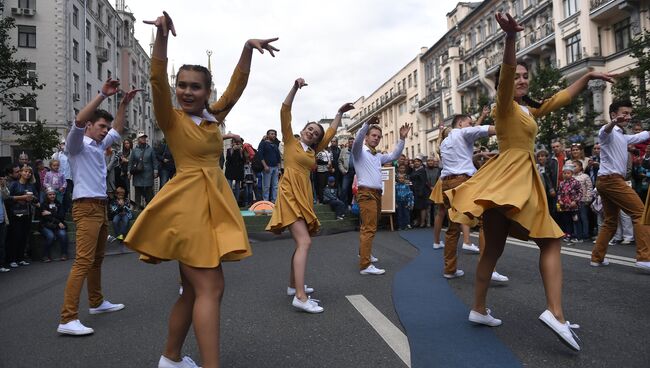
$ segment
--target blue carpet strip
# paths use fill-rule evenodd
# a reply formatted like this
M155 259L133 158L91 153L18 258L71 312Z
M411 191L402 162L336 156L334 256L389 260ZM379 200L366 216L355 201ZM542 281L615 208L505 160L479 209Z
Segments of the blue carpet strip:
M419 255L395 275L393 287L393 300L396 311L407 333L410 346L412 367L417 368L448 367L522 367L521 363L510 349L499 340L490 327L474 325L467 320L470 309L454 293L447 280L443 278L443 249L433 251L431 229L400 232L401 236L419 250Z

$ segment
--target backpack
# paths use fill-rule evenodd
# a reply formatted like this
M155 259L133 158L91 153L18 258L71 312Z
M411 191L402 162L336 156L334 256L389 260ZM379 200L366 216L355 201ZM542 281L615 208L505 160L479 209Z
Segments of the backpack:
M253 159L251 163L251 167L254 173L258 173L263 171L264 169L264 165L262 164L262 160L261 155L257 155L257 150L253 149L254 153L254 155Z

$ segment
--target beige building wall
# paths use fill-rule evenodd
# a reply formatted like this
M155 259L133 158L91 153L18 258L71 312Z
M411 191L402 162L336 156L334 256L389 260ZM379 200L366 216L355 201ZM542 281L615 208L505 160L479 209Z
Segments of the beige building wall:
M362 96L354 103L355 109L350 112L352 121L346 129L354 135L366 120L375 115L379 117L383 135L378 149L389 152L393 150L399 138L399 129L403 124L408 123L413 125L412 129L405 141L404 153L409 156L414 156L424 151L423 143L424 139L424 121L418 110L421 80L420 55L418 55L367 97Z
M107 78L119 78L122 82L122 88L127 90L135 86L146 89L144 93L131 103L132 108L127 117L127 135L145 129L151 138L155 137L153 117L150 112L150 101L148 90L149 56L133 37L132 23L134 19L131 13L124 11L124 0L115 1L121 11L116 10L108 0L6 0L3 16L13 16L16 20L15 37L11 40L17 47L16 58L24 58L33 63L40 83L46 84L43 90L37 91L37 109L27 107L21 112L4 111L7 120L23 123L45 120L48 127L55 128L64 138L77 112L96 95ZM0 131L0 156L17 156L15 138L9 131ZM112 113L116 113L120 95L109 98L100 107ZM35 42L27 44L19 44L19 34L26 30L35 33ZM130 59L138 60L138 68L134 71L130 69ZM131 80L135 74L137 83L133 84L126 82Z

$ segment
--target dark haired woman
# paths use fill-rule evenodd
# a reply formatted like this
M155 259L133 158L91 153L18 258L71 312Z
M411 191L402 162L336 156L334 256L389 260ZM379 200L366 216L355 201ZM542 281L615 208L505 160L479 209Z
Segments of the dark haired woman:
M516 33L524 29L508 14L496 13L496 20L506 33L504 55L497 90L495 114L497 136L500 149L499 155L487 162L477 174L459 187L445 192L451 201L450 217L455 221L469 223L471 217L483 216L483 221L486 246L477 268L474 302L468 319L474 323L496 326L501 325L501 320L492 317L486 307L486 297L492 271L502 253L508 235L524 240L533 239L540 249L539 265L547 300L547 310L538 318L554 332L563 343L577 351L580 347L571 328L577 327L565 320L562 307L562 271L560 254L562 231L549 214L544 187L535 165L534 142L538 130L535 118L543 116L566 105L586 87L588 81L592 79L613 80L611 75L590 71L568 87L541 103L536 103L528 97L529 77L527 66L516 63L515 52Z
M129 198L130 185L130 181L128 169L129 163L129 158L133 147L131 139L124 139L122 143L122 147L121 152L118 153L119 157L119 172L116 178L115 182L115 186L124 188L125 192L125 197Z
M158 367L192 367L197 365L188 357L181 358L181 349L191 324L193 323L203 367L219 367L219 340L220 308L224 287L224 278L221 262L242 259L252 255L242 217L226 180L218 165L222 146L221 125L245 88L248 79L253 49L269 51L271 55L277 50L269 43L276 39L247 41L229 84L219 100L208 107L212 81L210 72L202 66L181 66L176 79L176 97L181 108L173 109L166 71L168 33L176 34L171 18L165 12L157 20L144 22L158 27L153 50L151 80L155 116L176 162L177 175L168 182L140 215L125 240L125 244L141 253L144 261L154 263L166 260L178 260L183 288L183 293L172 308L166 345Z
M354 108L351 103L344 104L339 110L326 133L320 124L313 122L308 123L301 131L298 139L295 138L291 126L291 108L295 95L299 89L307 85L303 78L298 78L294 83L281 108L281 128L284 145L284 173L279 185L279 192L271 219L265 230L278 234L288 227L296 244L296 248L292 256L290 280L287 295L293 296L292 305L297 308L309 313L320 313L324 309L306 295L313 292L313 288L308 288L304 281L308 254L311 243L311 236L318 232L320 224L314 211L313 202L314 198L310 177L310 173L315 163L315 154L326 148L333 137L344 113Z

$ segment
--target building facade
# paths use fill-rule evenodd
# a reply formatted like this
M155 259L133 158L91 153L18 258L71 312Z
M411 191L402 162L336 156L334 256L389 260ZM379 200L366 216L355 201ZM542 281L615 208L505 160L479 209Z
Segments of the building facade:
M20 123L29 123L37 120L46 121L46 127L55 128L64 138L77 113L96 95L107 78L120 79L122 89L143 88L144 92L138 95L131 103L126 118L126 135L132 135L143 129L151 138L156 139L155 124L151 110L150 90L148 79L150 64L149 56L133 36L133 24L135 19L122 0L116 0L116 9L106 0L52 0L46 1L24 0L5 0L4 16L14 17L16 21L14 44L17 48L16 58L23 58L31 62L32 71L46 87L37 92L36 106L27 106L17 111L4 111L7 120ZM10 131L2 131L0 137L0 155L16 158L18 148ZM107 99L101 107L115 115L122 93Z
M650 27L649 8L650 1L598 0L486 0L481 2L461 2L446 15L448 31L415 59L421 64L416 68L408 66L404 68L421 70L416 94L420 96L414 118L414 133L418 131L420 148L410 149L405 152L411 157L420 152L426 155L435 155L440 124L449 125L454 114L479 111L478 101L482 97L493 100L495 93L494 84L497 70L503 57L503 34L495 19L495 12L510 12L526 30L517 34L516 48L518 60L526 61L533 73L539 66L552 65L558 67L570 84L589 70L625 74L635 68L636 60L629 55L629 41ZM601 81L592 81L584 95L589 103L586 107L599 114L593 124L600 124L608 118L607 109L611 101L610 86ZM373 102L381 92L397 78L393 77L367 99L361 98L356 103L367 112L353 117L352 127L356 128L372 114L390 115L387 108L404 100L398 93L387 103L381 104L381 109L368 110L367 101ZM384 143L393 144L389 136L397 134L398 125L390 124L384 128ZM406 145L413 147L414 141L410 137Z

